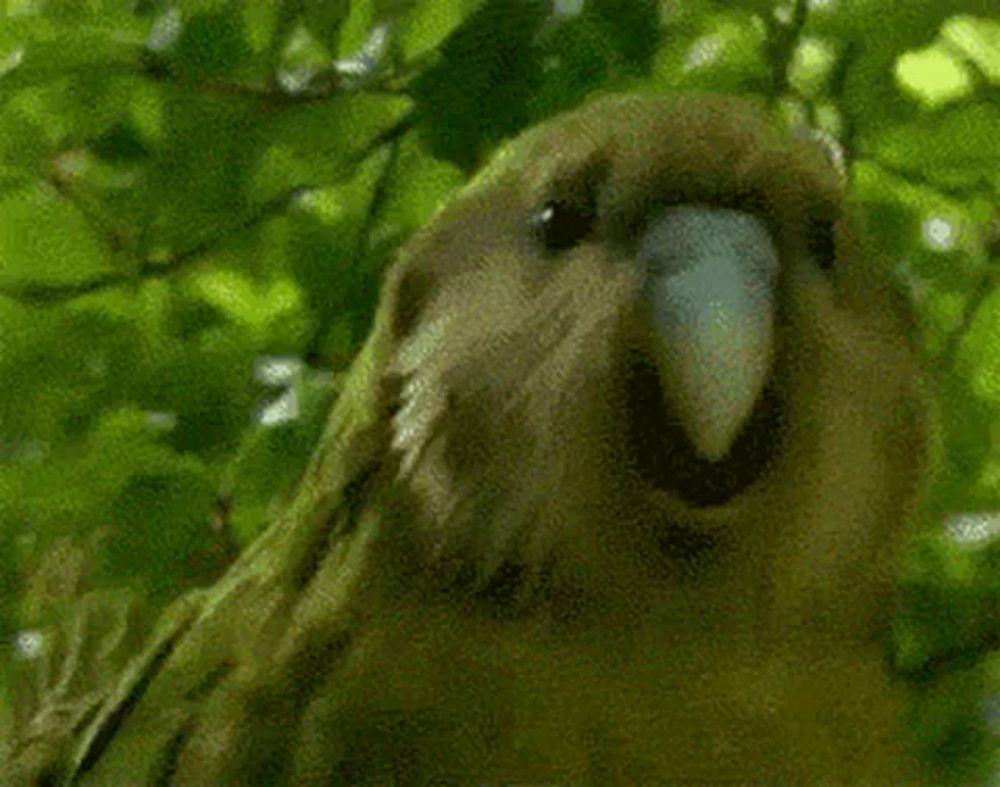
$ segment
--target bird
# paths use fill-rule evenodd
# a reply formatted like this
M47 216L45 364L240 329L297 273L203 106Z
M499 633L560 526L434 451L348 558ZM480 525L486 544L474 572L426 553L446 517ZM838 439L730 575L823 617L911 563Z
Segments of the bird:
M121 671L98 708L45 750L55 752L24 784L305 785L389 783L900 783L919 768L901 724L906 695L886 657L899 561L928 469L930 413L913 317L888 265L874 249L864 213L819 145L778 128L761 99L731 95L602 95L534 126L506 144L401 250L387 275L371 332L352 368L290 506L215 585L185 595L166 611L143 648Z

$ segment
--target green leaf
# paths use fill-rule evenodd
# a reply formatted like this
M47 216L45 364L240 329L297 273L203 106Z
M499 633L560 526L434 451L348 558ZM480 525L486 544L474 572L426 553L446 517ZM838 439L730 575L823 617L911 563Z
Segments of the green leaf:
M86 279L108 270L106 259L92 231L76 208L50 186L40 184L30 188L13 193L0 200L0 282L71 282Z

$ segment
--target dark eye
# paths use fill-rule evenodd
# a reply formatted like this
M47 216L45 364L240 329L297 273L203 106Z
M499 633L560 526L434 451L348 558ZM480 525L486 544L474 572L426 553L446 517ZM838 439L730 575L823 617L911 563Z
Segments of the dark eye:
M591 204L580 204L570 201L556 201L547 202L534 219L535 228L543 245L549 252L559 252L576 246L590 234L595 218L595 210Z
M828 271L834 267L837 254L835 231L833 223L825 219L811 219L807 227L807 244L809 253L821 270Z

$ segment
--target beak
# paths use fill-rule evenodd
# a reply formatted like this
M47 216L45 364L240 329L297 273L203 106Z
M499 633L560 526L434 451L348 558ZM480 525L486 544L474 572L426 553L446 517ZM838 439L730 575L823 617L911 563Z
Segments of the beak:
M655 359L667 405L678 418L699 455L713 462L726 456L759 397L770 372L773 353L775 286L779 265L778 255L765 226L756 216L736 210L693 205L674 206L652 217L641 238L636 255L646 274L643 297Z

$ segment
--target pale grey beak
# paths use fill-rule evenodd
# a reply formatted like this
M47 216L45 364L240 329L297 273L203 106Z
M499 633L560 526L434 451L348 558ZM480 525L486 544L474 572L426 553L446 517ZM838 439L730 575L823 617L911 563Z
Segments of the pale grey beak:
M667 404L679 418L695 449L704 458L716 462L727 454L761 394L770 371L774 338L774 288L779 266L778 254L764 225L756 216L736 210L693 205L670 207L652 218L639 241L638 260L648 275L644 292L655 358Z

